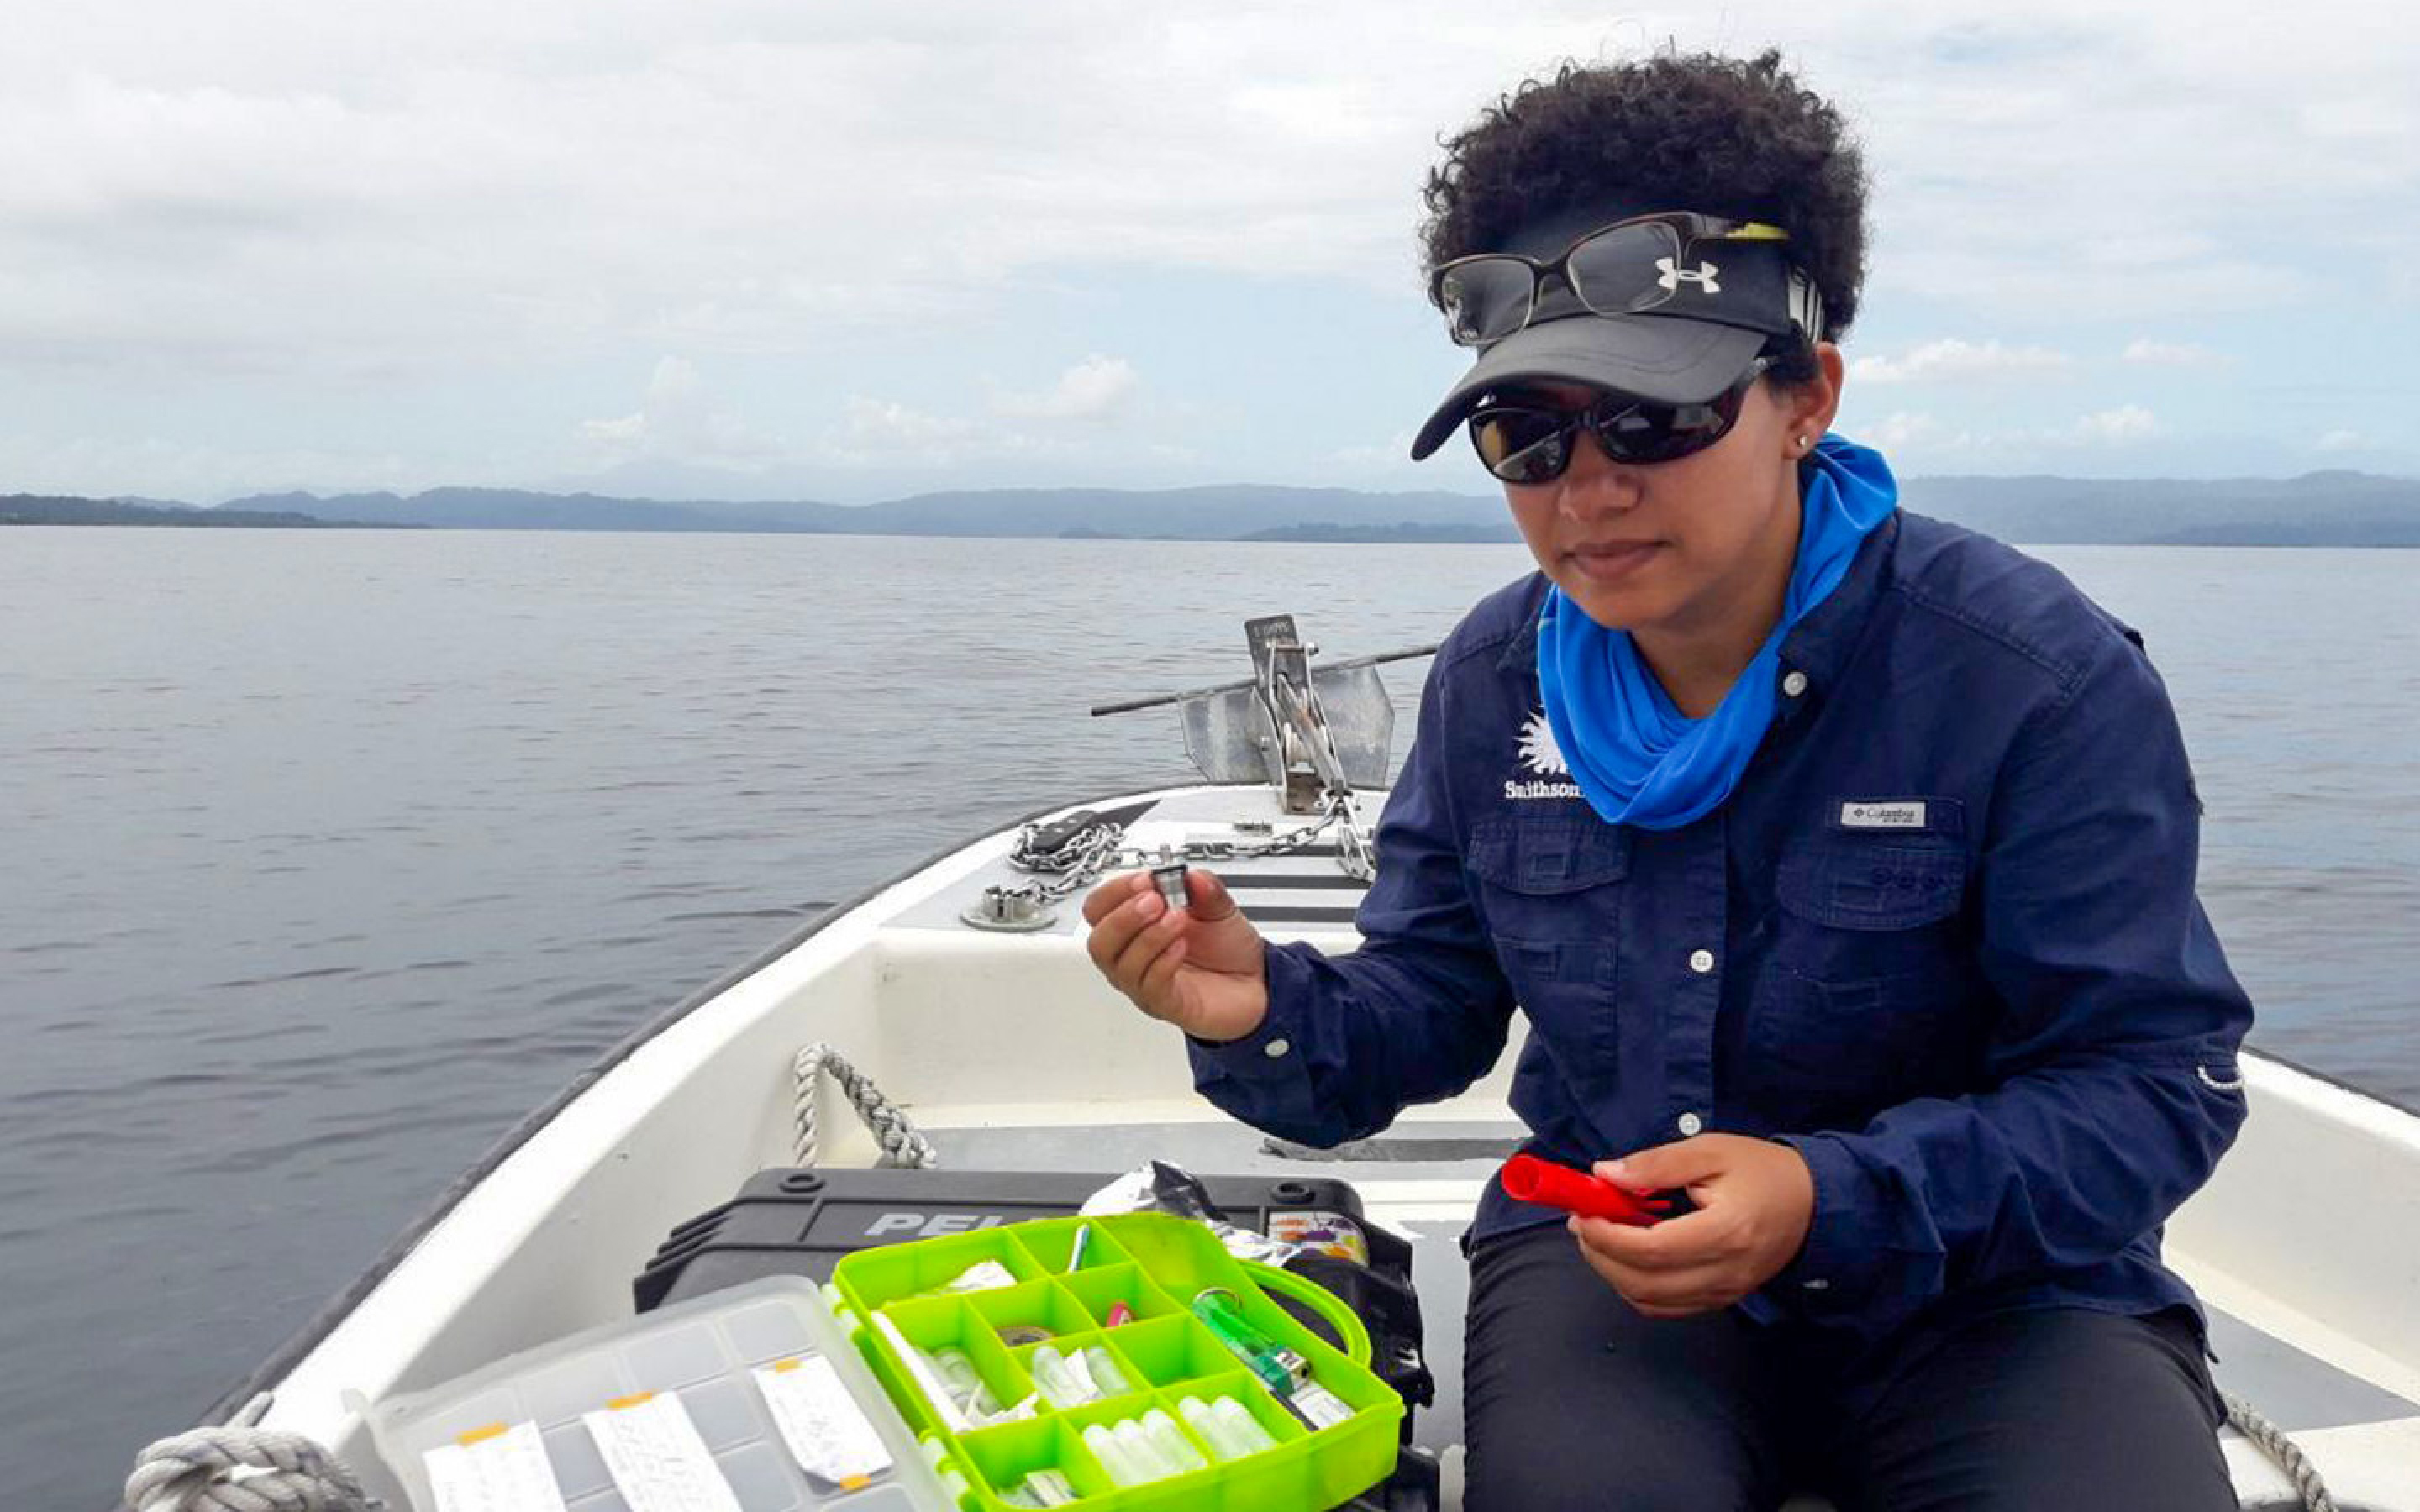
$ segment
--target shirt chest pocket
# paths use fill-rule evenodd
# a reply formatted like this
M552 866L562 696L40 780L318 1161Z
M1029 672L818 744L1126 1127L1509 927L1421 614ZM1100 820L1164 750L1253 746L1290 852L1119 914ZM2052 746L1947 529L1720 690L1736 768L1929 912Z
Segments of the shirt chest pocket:
M1889 837L1827 831L1813 837L1784 855L1776 880L1778 901L1793 915L1822 926L1856 933L1885 933L1916 929L1949 918L1959 910L1964 891L1968 862L1962 845L1948 837Z
M1786 1099L1812 1099L1812 1113L1855 1116L1928 1090L1959 1072L1979 1031L1981 1014L1966 1012L1975 984L1961 920L1970 865L1963 845L1952 836L1827 830L1807 838L1784 853L1776 879L1774 934L1751 1019L1749 1074Z
M1578 1082L1611 1075L1620 1037L1614 1004L1622 905L1630 858L1629 835L1590 816L1484 819L1475 826L1467 858L1500 966L1533 1026L1568 1076Z

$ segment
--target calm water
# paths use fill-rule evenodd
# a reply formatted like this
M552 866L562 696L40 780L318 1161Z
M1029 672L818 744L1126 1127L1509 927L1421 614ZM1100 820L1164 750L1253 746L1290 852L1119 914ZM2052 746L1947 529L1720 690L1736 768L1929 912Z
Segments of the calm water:
M1366 548L692 536L9 529L0 544L0 1451L17 1507L90 1509L104 1504L142 1442L178 1427L370 1259L393 1231L504 1130L628 1028L849 894L935 849L1051 799L1187 777L1168 711L1092 721L1090 702L1234 676L1244 614L1289 608L1338 655L1435 640L1474 597L1527 566L1519 547ZM2420 1094L2420 553L2063 548L2043 552L2146 632L2178 702L2208 802L2204 895L2262 1012L2259 1043L2411 1103ZM1419 665L1392 669L1399 698L1415 690Z

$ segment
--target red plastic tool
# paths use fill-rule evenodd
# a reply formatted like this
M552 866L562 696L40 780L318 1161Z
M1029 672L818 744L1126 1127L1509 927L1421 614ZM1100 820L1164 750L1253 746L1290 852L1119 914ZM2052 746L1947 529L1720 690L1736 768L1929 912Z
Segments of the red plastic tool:
M1505 1164L1498 1178L1506 1194L1518 1200L1553 1206L1579 1215L1601 1218L1634 1227L1649 1227L1677 1212L1679 1204L1673 1196L1662 1193L1636 1194L1589 1173L1525 1154L1517 1154Z

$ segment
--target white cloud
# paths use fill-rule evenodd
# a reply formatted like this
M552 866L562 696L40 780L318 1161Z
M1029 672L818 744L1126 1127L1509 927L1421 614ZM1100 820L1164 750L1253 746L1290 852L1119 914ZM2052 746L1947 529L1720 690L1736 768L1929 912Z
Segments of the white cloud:
M1247 360L1201 339L1205 322L1248 325L1259 293L1297 322L1306 287L1416 303L1412 228L1438 142L1522 76L1674 42L1742 52L1775 43L1862 131L1876 182L1869 320L1920 310L1931 330L2002 330L2015 345L1936 342L1858 363L1860 379L1885 384L2072 373L2132 330L2254 330L2233 318L2291 307L2308 332L2377 318L2345 288L2420 305L2420 25L2377 0L2304 0L2287 19L2217 21L2192 0L2042 0L2018 13L1985 0L1846 0L1822 8L1768 0L1619 18L1576 0L1506 8L1425 0L1115 6L1109 0L934 0L830 18L767 0L616 0L608 26L581 0L420 0L409 7L17 0L0 66L0 396L28 444L50 455L79 436L132 450L165 428L214 433L200 399L236 387L305 435L336 415L415 476L475 455L527 473L580 454L746 459L849 444L848 392L967 393L980 378L937 369L929 390L854 365L859 355L931 346L990 365L1033 286L1208 295L1198 310L1101 300L1097 325L1053 335L1149 368L1150 387L1032 377L995 408L1063 444L1090 403L1128 429L1233 378ZM464 371L595 393L602 372L674 351L714 378L680 430L672 396L547 411L514 439L506 410L423 425ZM833 415L829 437L768 440L732 416ZM1033 440L1006 430L947 438L969 459ZM1391 416L1351 414L1349 434L1384 435ZM1270 418L1239 403L1220 415L1230 431ZM195 450L194 493L220 475ZM88 397L53 401L66 374ZM2391 419L2346 415L2373 435Z
M668 356L660 358L652 375L642 409L627 416L583 422L581 431L589 440L617 446L638 446L645 444L651 431L660 432L687 411L699 385L695 364L683 358Z
M582 422L579 431L606 476L691 480L675 486L766 494L768 489L828 497L830 487L859 496L879 496L884 486L926 486L955 470L983 469L985 486L1000 486L1007 470L1024 470L1033 483L1063 484L1090 468L1113 470L1198 458L1196 452L1099 428L1031 430L990 417L939 411L892 398L861 393L848 395L832 408L824 423L793 440L774 440L707 407L706 386L694 363L671 356L659 362L643 408L628 415ZM1052 420L1097 418L1112 409L1126 386L1100 376L1131 375L1131 367L1113 359L1078 364L1047 393L1036 397L1029 417Z
M1409 454L1415 434L1408 428L1398 430L1383 442L1348 444L1332 450L1323 460L1327 475L1346 483L1376 486L1437 486L1436 476L1411 460ZM1452 480L1448 486L1469 491L1492 488L1495 485L1476 473ZM1457 463L1467 456L1466 444L1450 438L1442 455Z
M0 297L0 335L106 340L190 359L232 343L276 365L442 361L469 351L551 352L632 332L695 351L792 349L838 325L966 310L1032 270L1131 265L1320 273L1409 293L1414 198L1437 140L1514 80L1565 56L1623 55L1664 41L1745 49L1774 40L1858 117L1881 177L1878 279L2010 299L2036 285L2145 297L2261 296L2274 271L2240 248L2245 224L2289 225L2354 187L2414 187L2414 154L2312 151L2316 144L2404 140L2420 33L2361 0L2315 0L2251 50L2176 0L2103 17L2078 0L2032 8L2021 23L1979 0L1947 0L1911 27L1884 0L1852 0L1819 16L1776 1L1621 23L1575 2L1502 12L1450 4L1181 7L1137 15L1096 0L1009 7L958 0L866 12L845 32L743 0L622 6L606 32L573 0L529 0L504 23L468 0L332 15L296 0L227 0L204 30L164 0L105 8L34 0L0 69L0 258L17 274ZM2161 230L2079 237L2095 224Z
M2351 429L2336 428L2324 433L2314 443L2318 450L2326 453L2343 453L2366 449L2370 443L2363 435Z
M855 473L880 468L904 475L927 475L970 466L992 467L1078 458L1086 455L1081 446L964 416L934 413L893 400L854 394L841 407L837 426L807 447L808 461Z
M2080 237L2074 245L2079 262L2097 267L2125 270L2168 269L2208 258L2225 245L2217 237L2209 234L2159 227L2129 229Z
M2420 146L2420 110L2415 110L2409 98L2367 97L2315 100L2303 107L2302 116L2304 129L2317 139L2372 147L2400 142L2408 146Z
M1928 470L1947 466L2023 466L2039 461L2042 455L2120 448L2165 436L2165 430L2151 411L2140 405L2127 404L2084 415L2063 424L1980 431L1947 423L1930 411L1899 410L1851 430L1853 438L1879 448L1896 463Z
M2152 411L2139 405L2127 404L2081 416L2064 433L2065 438L2082 443L2099 445L2120 445L2148 439L2161 434L2162 428Z
M732 415L710 409L699 368L687 358L668 355L658 360L640 409L624 416L583 421L579 427L581 439L611 466L644 459L754 471L783 458L785 449L768 438L758 436Z
M2268 257L2254 246L2163 269L2155 276L2079 257L2064 246L1958 245L1947 233L1927 236L1876 270L1868 302L1912 297L1956 306L2004 305L2048 313L2060 322L2105 324L2162 317L2204 318L2217 313L2263 312L2309 302L2331 293L2335 285L2282 252Z
M1125 359L1094 354L1067 369L1048 391L1032 394L1001 393L994 401L994 409L1001 414L1022 418L1090 420L1106 419L1122 409L1139 385L1139 375Z
M843 410L843 431L850 442L873 449L928 446L937 443L963 442L979 435L979 427L971 421L925 413L895 401L852 396Z
M2222 365L2227 361L2222 354L2197 344L2163 342L2148 338L2137 338L2128 344L2121 355L2123 361L2137 364L2180 367L2206 367Z
M1356 443L1338 448L1330 455L1337 459L1364 460L1373 458L1407 459L1416 435L1410 428L1401 428L1391 434L1386 441L1378 443Z
M2072 361L2065 353L2040 347L2009 347L1994 338L1978 344L1949 337L1918 346L1900 358L1877 356L1855 359L1851 367L1851 378L1865 383L1899 383L1931 380L1953 381L2044 375L2067 370Z
M1935 416L1925 412L1901 410L1891 412L1867 428L1861 440L1887 453L1927 452L1943 449L1957 449L1957 443L1965 440L1962 435L1953 439L1946 426Z

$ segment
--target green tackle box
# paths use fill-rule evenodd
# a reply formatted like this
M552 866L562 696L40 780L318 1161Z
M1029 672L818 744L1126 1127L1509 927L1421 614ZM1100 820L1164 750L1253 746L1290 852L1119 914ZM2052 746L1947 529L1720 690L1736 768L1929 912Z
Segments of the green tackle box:
M861 1337L878 1377L908 1421L943 1443L947 1461L966 1477L970 1510L1015 1512L1001 1495L1034 1470L1054 1469L1066 1478L1088 1512L1322 1512L1377 1485L1394 1469L1404 1399L1370 1368L1369 1334L1348 1307L1317 1285L1273 1267L1236 1260L1207 1226L1157 1213L1045 1220L856 1252L840 1259L832 1276L845 1306L866 1325ZM876 1320L880 1317L921 1350L961 1350L999 1403L1016 1404L1035 1393L1029 1365L1039 1340L1010 1346L999 1331L1046 1329L1062 1352L1103 1344L1136 1391L1064 1411L1040 1400L1034 1417L954 1431L927 1400ZM1314 1431L1299 1419L1190 1310L1193 1297L1213 1287L1233 1293L1253 1327L1310 1363L1312 1381L1344 1403L1350 1416ZM1163 1408L1209 1466L1134 1486L1118 1486L1084 1443L1083 1428L1136 1417ZM1185 1396L1233 1399L1277 1441L1273 1447L1222 1461L1186 1423L1177 1402ZM985 1260L1004 1268L1016 1284L963 1292L940 1289ZM1275 1291L1311 1307L1346 1345L1335 1349L1270 1300ZM1109 1322L1119 1303L1129 1320Z

